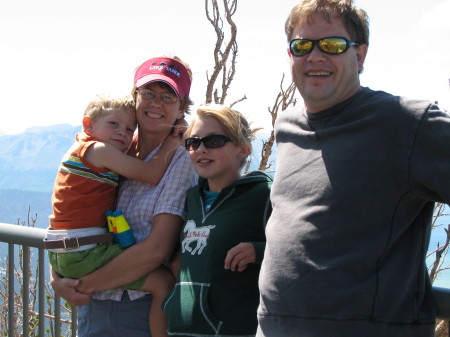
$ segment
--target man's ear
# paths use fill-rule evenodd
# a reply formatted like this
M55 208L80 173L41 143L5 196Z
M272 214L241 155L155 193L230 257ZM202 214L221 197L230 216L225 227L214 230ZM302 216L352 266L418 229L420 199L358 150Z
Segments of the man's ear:
M367 44L362 44L358 46L357 47L357 54L358 68L358 72L359 74L363 72L365 59L368 51L368 47Z
M90 135L93 133L92 119L90 118L91 117L85 116L82 121L83 128L84 132L85 132Z

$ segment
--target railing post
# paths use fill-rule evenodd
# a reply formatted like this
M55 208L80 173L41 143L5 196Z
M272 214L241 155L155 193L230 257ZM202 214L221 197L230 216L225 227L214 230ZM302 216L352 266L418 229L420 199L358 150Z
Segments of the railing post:
M55 294L54 303L54 310L55 316L54 314L55 319L54 320L55 336L60 336L61 334L61 325L60 318L61 320L60 309L60 305L61 301L59 296Z
M75 306L73 307L72 308L72 314L71 312L72 318L71 317L72 324L72 337L76 337L77 328L77 307Z
M8 336L14 336L15 311L14 304L14 272L15 268L14 261L14 244L8 243L8 282L9 286L8 291Z
M29 246L23 246L22 253L23 253L22 258L23 273L22 277L23 277L22 291L23 311L22 309L23 314L22 329L24 337L29 337L29 318L30 296L29 292L30 288L30 275L29 271L30 265L29 260L30 262L30 250Z
M39 293L38 291L39 311L39 322L38 329L39 337L45 337L45 271L44 254L44 250L40 248L38 251L38 266L39 264L38 271L38 285Z

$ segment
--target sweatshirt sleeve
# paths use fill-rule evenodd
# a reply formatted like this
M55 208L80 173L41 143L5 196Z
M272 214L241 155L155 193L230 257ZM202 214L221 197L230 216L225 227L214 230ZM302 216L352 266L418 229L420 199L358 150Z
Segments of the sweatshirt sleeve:
M249 242L254 246L256 254L256 259L254 264L261 265L263 259L266 242Z
M411 173L410 172L412 190L425 200L434 201L445 203L450 203L450 181L449 177L450 167L450 116L444 111L440 111L437 106L431 105L424 114L417 131L410 163Z
M266 244L265 240L260 242L251 242L255 248L256 256L255 264L260 265L262 264L262 260L263 260ZM264 216L264 231L267 224L267 222L271 214L272 210L272 206L270 198L270 192L266 201Z

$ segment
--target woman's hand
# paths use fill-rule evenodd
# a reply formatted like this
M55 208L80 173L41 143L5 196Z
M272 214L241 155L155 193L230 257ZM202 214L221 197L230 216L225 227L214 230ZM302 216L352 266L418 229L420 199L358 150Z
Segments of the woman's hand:
M246 242L242 242L229 250L226 257L225 262L225 269L231 269L231 271L236 271L240 272L244 271L247 267L249 263L254 263L256 260L256 253L255 248L252 243Z
M76 288L79 285L80 281L75 279L65 278L60 277L57 273L51 270L50 277L50 282L54 290L59 296L63 298L67 301L73 306L77 306L86 305L90 303L91 299L91 294L86 294L78 292Z

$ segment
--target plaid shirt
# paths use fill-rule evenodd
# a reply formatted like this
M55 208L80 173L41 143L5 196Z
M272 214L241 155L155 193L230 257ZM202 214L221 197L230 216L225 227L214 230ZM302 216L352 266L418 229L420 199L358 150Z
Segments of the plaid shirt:
M177 215L183 218L185 217L185 201L188 189L196 184L198 178L186 150L180 146L175 154L171 163L159 184L155 186L135 180L129 179L124 180L120 185L117 209L122 210L126 219L132 230L137 242L143 241L147 237L151 230L152 224L152 218L156 215L162 213L167 213ZM94 293L93 298L100 300L113 300L120 301L124 291L127 291L131 301L144 296L145 292L130 290L108 290ZM158 150L160 145L144 160L148 162Z

